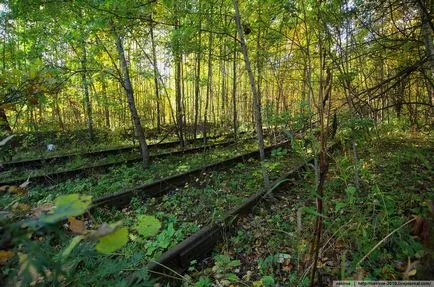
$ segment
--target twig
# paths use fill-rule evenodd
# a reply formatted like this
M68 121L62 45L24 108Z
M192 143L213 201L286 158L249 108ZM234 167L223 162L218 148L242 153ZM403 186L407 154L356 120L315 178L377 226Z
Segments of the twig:
M359 265L374 251L385 241L392 235L396 232L398 231L410 223L416 220L416 217L412 219L403 224L394 230L381 240L360 260L357 264L357 266L361 266Z

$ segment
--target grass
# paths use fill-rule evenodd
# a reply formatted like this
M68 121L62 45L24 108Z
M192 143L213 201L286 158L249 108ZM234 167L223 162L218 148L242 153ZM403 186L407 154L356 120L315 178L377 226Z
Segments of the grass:
M31 186L28 190L27 194L18 198L13 194L8 193L3 195L0 199L1 206L11 206L12 202L39 205L45 202L50 202L57 196L63 194L78 193L91 195L95 198L100 196L117 192L129 188L154 181L168 176L186 172L190 170L241 154L256 149L256 143L249 141L241 145L233 145L225 147L217 147L212 149L205 153L200 153L185 155L178 155L154 161L152 165L147 169L143 169L140 163L129 165L124 164L110 168L108 171L100 174L95 174L89 177L83 178L70 179L60 183L46 187L47 186Z
M174 246L206 224L220 222L224 213L238 206L251 195L261 190L262 186L262 177L261 168L258 161L252 160L245 163L241 163L225 171L210 172L202 176L193 184L189 184L160 198L152 198L145 200L138 198L133 199L130 206L120 210L105 208L99 208L93 212L92 216L85 219L88 227L97 226L105 222L114 222L121 219L126 226L132 226L137 216L143 214L154 215L162 221L162 227L158 235L148 241L134 234L130 234L129 243L115 254L107 256L95 253L95 242L84 242L75 249L65 267L67 282L75 286L85 286L103 284L113 286L123 280L127 280L131 274L141 269L149 260L157 258L161 253ZM42 237L42 241L38 248L39 252L43 249L43 255L56 259L68 243L72 235L67 232L60 233L57 229L54 234L48 233ZM302 161L299 157L281 156L285 151L281 149L275 154L266 162L273 180Z
M414 234L414 224L400 228L405 223L417 216L426 220L430 219L429 205L434 199L434 168L432 159L434 158L434 139L424 136L411 136L400 134L390 134L365 143L359 147L360 162L356 163L359 168L361 186L359 190L354 186L354 160L351 149L341 155L335 156L326 182L325 199L325 225L318 268L323 285L330 286L333 280L400 280L405 279L432 280L432 274L426 266L434 266L427 258L432 258L434 242L430 237L427 242L418 234ZM313 175L309 173L289 190L277 194L274 201L261 203L253 214L240 221L237 231L216 249L214 259L192 267L188 275L192 278L191 282L212 282L220 285L223 279L221 274L216 273L216 265L221 255L228 256L229 260L240 262L239 266L226 271L237 274L231 284L263 284L265 279L287 286L307 286L311 268L309 254L310 243L312 236L314 216L307 208L314 208ZM301 232L297 230L298 218L301 218ZM194 286L212 286L190 284ZM367 255L366 259L360 262Z
M150 260L158 258L163 252L176 245L203 226L207 224L221 222L224 213L238 206L251 195L259 192L262 188L262 172L258 161L252 160L246 163L240 164L226 171L211 172L198 179L194 185L189 184L160 198L152 198L145 200L137 198L133 199L130 206L121 210L106 208L99 208L93 213L92 224L97 225L107 222L113 222L121 220L127 225L132 225L137 215L143 214L154 215L163 223L161 231L157 236L149 240L145 240L135 236L130 237L131 241L126 247L117 252L116 256L100 257L100 261L96 260L92 265L85 263L84 267L76 270L77 274L72 275L72 282L84 277L88 278L90 274L97 272L97 268L116 263L107 261L126 260L124 269L132 270L138 268ZM268 163L272 168L272 180L276 178L300 163L303 159L296 157L281 157L277 156L269 158ZM76 257L82 257L84 253L89 252L90 246L83 246L82 249L77 249ZM133 262L129 261L134 257L142 259Z
M113 163L126 161L132 159L140 159L140 155L138 151L134 152L130 151L124 151L117 154L109 155L104 157L92 156L87 157L81 156L74 156L66 162L62 163L46 164L41 168L29 168L25 169L19 168L14 168L0 173L0 180L22 180L23 182L30 176L34 176L45 175L51 173L71 170L86 167L90 167L108 163ZM155 149L150 149L150 155L153 156L180 150L178 146L173 148ZM187 148L191 148L203 146L202 142L188 146ZM217 140L210 140L209 144L217 143Z

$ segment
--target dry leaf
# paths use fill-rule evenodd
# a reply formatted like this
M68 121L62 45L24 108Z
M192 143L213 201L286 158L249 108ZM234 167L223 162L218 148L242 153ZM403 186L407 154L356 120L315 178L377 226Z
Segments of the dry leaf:
M15 203L12 207L12 211L16 213L17 212L26 212L32 209L31 208L29 205L21 203Z
M415 222L412 228L411 234L412 233L414 235L418 235L422 232L422 228L424 219L423 218L419 216L415 216Z
M5 185L0 187L0 192L4 193L9 192L18 195L23 195L27 193L27 191L23 188L17 186Z
M86 227L84 222L73 217L69 217L68 219L69 225L70 230L75 234L84 234L86 231Z
M11 258L15 255L15 253L11 251L1 250L0 251L0 265L3 265L4 264Z
M18 195L24 195L28 192L25 189L18 186L3 186L1 191L5 192L9 192Z
M39 217L43 214L52 210L54 206L53 204L49 203L45 203L37 207L32 209L32 212L33 216L38 217Z

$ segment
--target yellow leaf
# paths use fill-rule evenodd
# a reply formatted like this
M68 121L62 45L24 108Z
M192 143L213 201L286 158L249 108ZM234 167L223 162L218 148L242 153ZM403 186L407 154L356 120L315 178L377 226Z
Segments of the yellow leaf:
M15 255L15 253L11 251L1 250L0 251L0 265L3 265L4 264L11 258Z
M17 203L12 206L12 211L15 212L26 212L30 210L32 208L29 205L21 203Z
M18 186L14 186L6 185L0 187L0 192L5 192L3 193L9 192L18 195L22 195L26 194L27 191L25 189Z
M418 270L415 269L411 270L409 273L408 271L408 276L411 277L411 276L415 276L417 271Z

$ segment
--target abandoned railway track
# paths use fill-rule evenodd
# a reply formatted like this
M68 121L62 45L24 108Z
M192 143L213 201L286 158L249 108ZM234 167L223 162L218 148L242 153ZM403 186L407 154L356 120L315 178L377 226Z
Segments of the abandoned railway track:
M139 153L139 149L138 146L127 146L125 147L115 148L111 148L99 150L85 152L60 155L44 157L32 159L19 160L7 162L0 163L3 170L7 170L15 168L37 168L49 164L49 165L63 163L70 161L73 158L81 157L92 158L104 157L112 155L116 155L126 153ZM180 141L174 141L170 142L166 142L148 145L150 150L155 149L166 149L176 147L180 145ZM192 144L203 142L205 140L202 138L199 138L188 141ZM211 140L216 139L222 137L229 136L229 134L225 135L219 135L207 137L207 139ZM247 132L241 132L240 135L247 134Z
M122 164L133 164L141 161L141 157L138 155L126 159L118 160L89 166L76 168L60 171L50 172L38 175L14 178L9 180L4 180L0 182L0 186L5 185L19 185L28 180L33 184L46 185L54 184L61 181L79 176L87 176L96 173L100 173L114 166ZM151 155L149 160L163 159L172 156L187 154L192 154L200 152L206 149L228 146L236 142L233 139L228 141L220 142L212 144L180 150L177 151Z
M204 172L213 170L214 171L230 167L238 163L242 163L252 158L259 158L259 152L257 150L214 163L210 164L191 170L187 172L168 177L146 184L95 199L93 202L94 207L98 207L107 206L121 208L127 206L132 198L137 196L146 198L162 196L171 190L184 185L188 182L198 177ZM273 149L280 147L288 146L290 141L285 141L285 142L267 147L265 149L266 154L270 154Z

